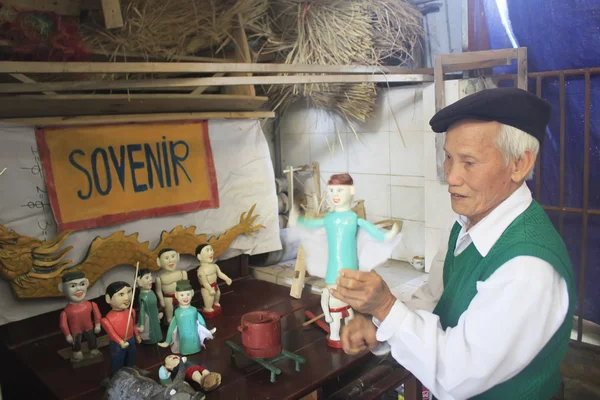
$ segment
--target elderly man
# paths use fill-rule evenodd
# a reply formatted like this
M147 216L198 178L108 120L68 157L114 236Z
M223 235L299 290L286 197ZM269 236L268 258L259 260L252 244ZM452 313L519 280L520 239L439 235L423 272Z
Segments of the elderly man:
M569 342L575 299L572 269L565 245L542 208L533 198L524 180L530 178L551 111L550 104L525 91L514 88L496 88L475 93L439 111L430 122L434 132L447 132L445 143L445 169L452 207L458 216L451 232L443 270L443 284L435 285L435 270L428 286L421 288L409 303L405 304L395 298L377 273L342 270L334 296L349 304L356 310L373 317L357 316L341 334L345 352L354 353L369 348L377 354L390 350L393 357L416 376L438 399L550 399L558 392L560 383L560 366Z

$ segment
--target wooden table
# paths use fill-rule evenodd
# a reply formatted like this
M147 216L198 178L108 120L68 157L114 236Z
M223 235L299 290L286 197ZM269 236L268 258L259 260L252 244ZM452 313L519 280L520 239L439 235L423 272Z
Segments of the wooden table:
M300 300L290 297L288 288L247 277L240 277L229 287L221 285L223 313L215 319L207 320L208 328L217 327L214 340L204 342L207 347L198 354L189 356L190 360L222 374L222 384L219 389L208 394L207 399L299 399L312 393L312 398L374 399L405 382L409 400L415 400L420 393L417 382L405 369L390 360L382 360L367 352L352 356L327 346L325 333L315 325L301 327L306 320L304 310L320 311L320 297L305 289ZM58 330L58 312L5 326L0 328L0 336L5 344L1 359L1 373L2 385L8 387L11 397L49 399L102 399L104 391L100 386L101 380L108 374L110 358L107 347L102 348L105 362L72 370L69 361L59 357L57 351L68 346ZM230 350L225 341L241 344L241 336L237 329L243 314L258 310L270 310L282 315L281 323L283 348L307 359L307 363L296 373L294 361L286 359L275 364L282 370L275 383L270 383L270 371L238 355L232 359ZM150 345L137 345L137 367L151 371L155 378L164 357L170 354L169 350ZM53 321L55 325L54 331L41 337L34 332ZM351 389L358 384L357 378L369 384L363 389ZM194 305L200 308L202 299L197 293ZM107 310L98 299L98 303L104 316Z

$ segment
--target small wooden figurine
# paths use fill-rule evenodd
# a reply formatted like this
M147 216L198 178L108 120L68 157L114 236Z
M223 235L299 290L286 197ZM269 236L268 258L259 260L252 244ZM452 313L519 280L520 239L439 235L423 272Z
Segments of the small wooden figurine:
M139 298L139 312L137 326L139 332L143 343L148 344L157 344L163 340L163 335L161 330L160 321L163 315L158 309L158 301L156 296L152 289L152 275L150 270L145 269L138 272L137 281L137 285L140 289Z
M171 352L186 355L198 353L204 345L204 340L213 338L213 334L217 329L209 330L207 329L205 320L195 307L191 307L191 301L194 295L194 291L189 280L181 280L176 283L176 295L179 306L175 311L175 315L169 326L166 341L158 344L161 347L167 347L171 343Z
M180 254L176 251L169 248L165 248L158 253L157 264L163 271L161 275L156 278L156 293L161 307L165 309L166 321L169 325L173 319L174 307L178 304L175 295L176 282L180 280L187 280L187 272L182 270L178 271L176 268L180 258Z
M352 204L355 191L352 177L348 174L336 174L331 176L328 185L328 194L332 203L333 211L327 213L324 218L316 218L306 219L296 216L296 211L292 210L290 217L293 227L296 219L299 224L309 229L325 228L327 238L328 254L328 260L325 277L326 288L322 291L321 304L326 321L330 324L330 333L328 339L328 345L335 348L342 348L340 337L341 321L348 322L353 318L353 311L350 306L330 295L330 290L337 287L336 282L341 268L359 270L359 260L357 246L360 226L368 235L380 242L389 241L395 238L399 231L398 223L394 223L391 230L387 231L378 227L365 219L359 218L356 212L352 211Z
M96 304L85 299L89 285L89 281L83 272L77 271L65 273L62 277L62 282L59 286L59 291L62 292L69 301L69 303L60 314L60 328L68 343L72 345L72 354L71 359L73 366L77 366L85 359L82 349L82 337L85 337L88 344L89 352L89 356L99 362L103 360L102 355L98 349L96 335L100 333L101 327L101 315Z
M159 370L159 380L165 387L172 384L171 376L177 376L180 368L185 369L185 376L188 381L193 381L199 384L202 389L207 392L215 390L221 383L221 376L219 373L211 372L205 368L188 361L186 357L182 357L175 355L169 355L164 359L164 363Z
M135 363L136 351L136 342L141 343L141 338L135 323L135 311L130 307L132 303L133 290L129 284L122 281L110 283L106 289L105 301L113 308L101 321L102 326L108 334L110 338L109 348L111 356L110 373L111 378L123 366L133 367Z
M214 255L214 250L212 246L208 244L202 244L196 247L196 256L200 263L197 273L198 278L201 285L201 293L204 303L204 307L202 311L203 316L208 319L218 316L221 312L221 307L219 302L221 293L217 283L217 278L223 279L229 286L233 281L219 269L217 264L213 263Z

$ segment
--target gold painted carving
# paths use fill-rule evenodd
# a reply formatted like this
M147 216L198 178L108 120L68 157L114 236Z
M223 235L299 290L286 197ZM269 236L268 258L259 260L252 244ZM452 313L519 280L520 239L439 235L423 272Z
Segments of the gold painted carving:
M140 267L155 271L159 269L156 260L159 251L163 248L171 248L182 254L194 255L196 247L200 244L208 243L213 246L216 257L224 253L236 237L242 234L250 236L265 226L253 224L260 215L253 215L256 204L249 211L241 214L239 223L217 237L213 236L208 238L206 234L195 235L195 225L184 229L181 225L168 232L163 231L158 246L150 251L149 242L139 243L137 233L125 237L124 231L118 231L105 238L97 237L93 240L83 261L71 267L72 260L64 260L72 246L59 250L71 232L67 230L48 242L20 235L0 224L0 277L10 282L17 298L35 298L60 297L64 295L58 291L58 284L64 271L83 271L90 282L90 288L106 272L119 265L128 265L133 266L139 261Z

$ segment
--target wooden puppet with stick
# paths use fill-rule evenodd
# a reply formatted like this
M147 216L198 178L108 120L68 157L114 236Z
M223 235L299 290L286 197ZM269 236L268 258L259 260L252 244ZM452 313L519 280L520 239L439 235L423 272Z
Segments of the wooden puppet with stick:
M141 343L142 339L135 324L136 317L133 308L133 299L135 291L136 281L135 276L137 276L139 268L139 261L136 266L136 272L134 278L134 285L133 289L128 283L121 281L111 283L106 289L105 299L112 309L101 321L102 326L109 336L110 340L109 347L111 356L110 373L111 378L123 366L133 367L135 363L136 351L136 343Z

